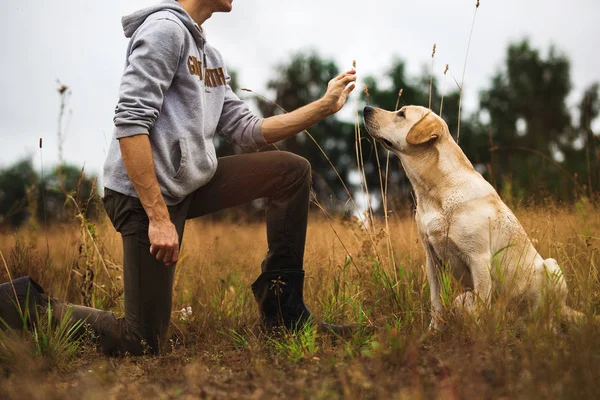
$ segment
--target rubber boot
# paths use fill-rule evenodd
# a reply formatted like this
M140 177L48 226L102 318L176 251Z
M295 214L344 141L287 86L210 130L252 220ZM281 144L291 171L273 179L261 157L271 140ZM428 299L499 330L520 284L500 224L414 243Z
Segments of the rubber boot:
M259 307L262 327L269 332L275 332L283 328L295 331L313 319L312 314L304 302L303 296L304 270L279 270L275 271L263 272L252 285L252 290ZM355 328L354 326L329 324L321 321L318 324L318 331L331 333L343 337L350 337Z
M95 334L101 349L104 354L108 356L112 356L123 355L128 352L133 355L143 355L145 351L139 338L123 326L124 318L117 319L114 313L84 306L63 303L53 298L52 302L55 318L59 321L63 318L67 312L70 313L70 317L71 323L76 323L83 320L83 325L78 333L81 334L85 332L86 326L92 329Z
M30 329L37 324L38 317L47 312L49 302L53 315L53 323L60 324L69 309L70 323L84 322L75 337L82 335L86 330L86 324L95 332L99 344L104 354L111 356L124 354L128 352L134 355L143 355L146 349L142 345L139 336L132 333L130 329L124 326L124 320L116 318L114 314L110 312L82 306L68 304L49 297L45 294L43 288L35 281L28 276L24 276L5 283L0 284L0 329L10 329L15 330Z
M24 276L2 284L0 284L0 329L7 329L19 330L25 328L29 328L37 323L37 317L46 303L44 301L45 296L43 288L35 281L28 276Z

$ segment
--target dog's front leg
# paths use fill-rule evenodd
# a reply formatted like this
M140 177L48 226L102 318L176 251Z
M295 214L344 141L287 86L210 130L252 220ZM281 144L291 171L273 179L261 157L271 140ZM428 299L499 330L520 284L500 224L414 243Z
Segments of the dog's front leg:
M455 299L454 304L455 309L463 309L471 313L476 313L478 304L481 304L486 307L490 305L492 290L492 280L489 262L490 258L488 254L486 254L468 260L468 265L473 283L473 290L464 293L460 295Z
M423 244L426 254L426 273L430 288L431 310L431 319L428 330L436 330L439 328L442 321L443 310L443 306L440 295L441 291L441 286L439 278L440 278L436 267L435 258L432 254L433 250L425 240Z

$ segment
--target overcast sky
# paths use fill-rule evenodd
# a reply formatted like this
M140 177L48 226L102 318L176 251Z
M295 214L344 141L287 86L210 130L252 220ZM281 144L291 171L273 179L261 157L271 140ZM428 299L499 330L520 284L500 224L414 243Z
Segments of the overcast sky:
M96 173L100 172L113 131L112 119L127 45L120 23L121 16L153 3L157 0L3 0L0 5L2 20L0 27L0 90L0 168L30 153L39 167L38 139L44 138L43 160L46 165L57 162L57 119L59 107L58 80L68 85L72 91L69 107L72 113L64 144L65 159ZM384 73L396 56L407 60L409 74L418 74L430 61L432 43L437 43L435 74L441 79L446 62L460 80L475 4L474 0L367 0L234 0L231 14L215 14L205 25L209 42L222 52L228 68L238 71L240 85L263 92L275 65L286 60L293 51L315 49L324 56L334 58L340 66L350 66L353 59L357 60L359 76ZM546 55L549 44L554 44L570 58L573 89L569 105L577 103L583 89L600 78L600 0L576 0L569 2L557 0L482 0L477 17L466 76L465 105L471 110L476 106L478 90L488 84L490 78L501 66L507 44L526 37Z

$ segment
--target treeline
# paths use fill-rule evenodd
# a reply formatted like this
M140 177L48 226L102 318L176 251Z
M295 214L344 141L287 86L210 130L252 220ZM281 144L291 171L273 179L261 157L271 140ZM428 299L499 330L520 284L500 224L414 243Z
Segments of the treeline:
M509 201L536 202L550 198L560 201L571 201L580 196L595 197L600 191L600 136L592 131L592 123L600 114L599 84L595 83L586 89L574 108L566 102L572 88L569 59L552 46L545 54L525 40L508 46L503 64L480 94L477 110L461 118L459 144L478 170ZM360 198L363 169L373 207L381 213L381 197L380 184L387 174L389 196L401 202L410 201L410 186L396 157L392 155L386 175L387 153L382 147L377 148L361 126L360 146L357 146L356 123L340 120L336 115L312 127L310 133L322 150L304 133L275 145L280 149L296 153L309 159L313 165L314 191L319 204L334 211L354 212L347 193ZM43 181L29 158L0 170L0 225L18 226L30 221L58 221L73 217L73 210L67 207L74 196L88 214L99 207L88 206L98 203L94 177L86 176L79 168L64 163L54 168ZM406 104L429 106L438 114L443 105L442 115L456 140L460 92L457 83L449 73L441 80L431 78L429 70L418 77L406 74L406 63L399 57L383 72L388 85L381 84L381 77L361 77L368 89L358 88L360 98L359 111L366 103L390 110ZM341 71L336 62L314 53L295 53L288 62L275 67L273 77L267 85L274 94L273 103L257 95L251 97L265 117L295 109L320 97L326 90L329 79ZM219 156L240 153L239 149L218 139L216 144ZM232 88L246 98L252 95L241 91L233 74ZM357 147L362 155L362 161L357 165Z
M78 215L90 218L96 215L99 211L99 199L95 176L86 176L83 169L70 164L60 164L48 171L42 180L42 173L34 168L32 158L27 158L0 171L0 226L18 227L28 223L36 227L43 223L48 224L70 220Z

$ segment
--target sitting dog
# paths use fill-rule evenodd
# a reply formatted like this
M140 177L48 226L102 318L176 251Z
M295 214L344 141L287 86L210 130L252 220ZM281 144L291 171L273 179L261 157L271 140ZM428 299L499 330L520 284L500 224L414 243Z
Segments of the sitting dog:
M454 299L454 306L473 312L478 304L488 305L491 299L494 272L499 268L503 283L509 290L509 295L539 306L543 291L553 294L561 306L564 316L581 318L582 314L566 306L567 287L560 268L554 258L543 259L533 246L525 231L509 208L504 204L495 190L476 170L452 137L444 120L428 109L420 106L406 106L396 113L369 107L364 108L364 119L367 132L399 157L416 194L416 220L420 237L426 254L426 271L431 293L432 315L430 329L437 329L442 319L443 306L440 295L440 269L448 264L453 275L467 291Z

